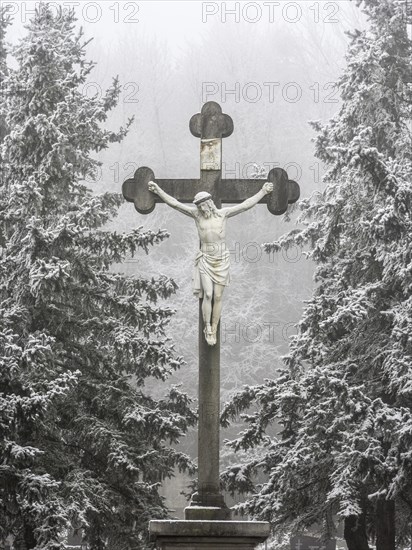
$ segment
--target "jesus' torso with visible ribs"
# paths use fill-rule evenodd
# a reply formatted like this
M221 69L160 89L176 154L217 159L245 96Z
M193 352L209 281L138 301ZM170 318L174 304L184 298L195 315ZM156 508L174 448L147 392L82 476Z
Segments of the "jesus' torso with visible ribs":
M221 249L226 247L225 241L226 235L226 230L227 216L220 211L219 216L211 214L209 217L205 217L201 212L197 212L194 218L202 246L212 245Z

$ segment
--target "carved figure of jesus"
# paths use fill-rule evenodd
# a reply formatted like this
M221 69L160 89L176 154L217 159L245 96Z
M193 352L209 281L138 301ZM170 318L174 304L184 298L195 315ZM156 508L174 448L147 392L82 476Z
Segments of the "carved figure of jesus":
M149 190L156 194L167 204L178 211L193 218L196 224L200 241L200 248L195 260L193 283L193 291L199 298L203 298L202 307L202 313L205 339L209 345L215 345L217 330L222 308L222 296L225 286L228 286L230 279L229 269L230 265L230 255L225 243L227 219L243 212L253 207L267 194L273 191L273 183L265 182L259 192L237 205L218 209L215 205L210 194L203 191L196 194L193 201L194 206L183 204L160 188L161 187L151 180L148 185Z

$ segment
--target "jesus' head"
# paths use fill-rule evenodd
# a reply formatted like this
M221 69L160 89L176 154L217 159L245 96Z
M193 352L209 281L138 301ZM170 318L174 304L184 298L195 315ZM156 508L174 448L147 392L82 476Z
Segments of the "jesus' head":
M196 194L194 198L193 202L197 207L199 212L203 217L208 218L212 216L218 216L219 214L210 194L203 191Z

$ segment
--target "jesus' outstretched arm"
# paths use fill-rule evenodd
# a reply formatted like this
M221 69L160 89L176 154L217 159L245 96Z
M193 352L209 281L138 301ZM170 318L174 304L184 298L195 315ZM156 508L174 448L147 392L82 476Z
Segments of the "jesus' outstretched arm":
M194 217L197 210L196 207L186 205L180 202L176 199L164 191L159 185L152 181L148 182L148 187L150 191L158 195L166 204L182 213L191 217Z
M222 209L222 213L224 213L227 217L231 217L241 213L251 208L257 204L266 194L272 192L273 188L273 182L265 182L260 191L251 197L239 204L231 207L227 207Z

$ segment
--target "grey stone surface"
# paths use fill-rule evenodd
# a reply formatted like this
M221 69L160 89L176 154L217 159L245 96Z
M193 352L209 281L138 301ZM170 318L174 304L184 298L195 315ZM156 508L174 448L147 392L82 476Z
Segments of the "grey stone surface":
M235 549L252 550L259 544L265 541L269 535L270 531L269 523L265 522L221 521L190 521L156 520L150 522L150 529L151 539L156 542L157 548L161 550L231 550Z
M221 520L226 521L231 519L231 513L229 508L225 504L222 496L220 495L221 499L221 503L217 503L219 506L199 506L193 505L193 498L191 505L185 508L185 520L206 520L217 521Z

